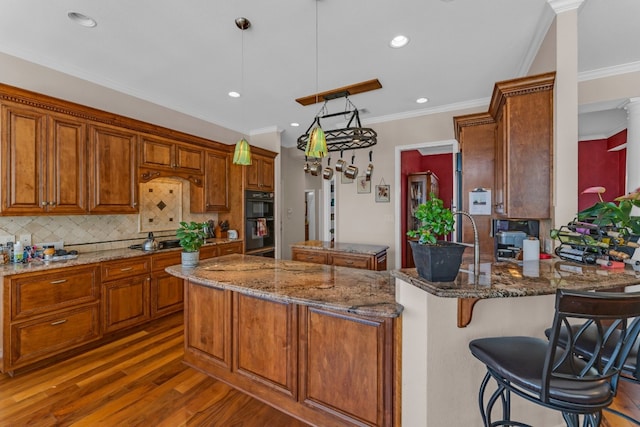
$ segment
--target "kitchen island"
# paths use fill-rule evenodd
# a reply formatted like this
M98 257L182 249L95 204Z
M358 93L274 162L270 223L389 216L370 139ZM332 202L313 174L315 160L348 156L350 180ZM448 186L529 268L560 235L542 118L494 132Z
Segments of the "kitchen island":
M395 300L393 280L387 273L301 262L240 255L229 255L202 262L195 268L169 267L165 271L185 280L185 362L190 365L312 425L333 426L389 426L397 424L399 414L396 382L399 357L396 343L402 308Z
M432 427L464 427L481 425L477 399L479 387L487 369L470 354L467 343L480 337L521 335L544 338L544 330L551 326L554 313L555 293L558 288L581 290L633 290L640 282L640 275L628 266L624 269L606 269L556 260L528 262L524 264L506 262L491 264L481 264L481 274L477 279L471 274L460 272L454 282L432 283L418 277L415 269L402 269L391 272L396 279L396 301L403 305L402 352L402 425ZM515 397L512 401L512 414L514 419L536 426L557 427L565 426L559 413ZM461 311L466 311L466 321L460 324Z
M387 269L387 251L389 247L385 245L379 245L352 243L320 241L318 240L308 240L300 242L291 245L292 259L298 261L372 270L377 271L383 271Z

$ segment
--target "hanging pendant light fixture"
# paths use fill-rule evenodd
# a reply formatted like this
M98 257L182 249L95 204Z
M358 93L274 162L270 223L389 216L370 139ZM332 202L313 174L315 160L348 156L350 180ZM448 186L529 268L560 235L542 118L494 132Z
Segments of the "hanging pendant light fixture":
M305 135L309 135L306 141L305 155L309 157L321 158L327 155L327 144L325 135L320 125L319 116L317 116ZM318 55L319 48L318 47L318 34L319 30L318 19L318 0L316 0L315 9L315 66L316 94L318 91L318 70L319 66Z
M236 144L233 159L233 164L244 165L252 165L250 146L247 140L243 136ZM247 18L241 17L235 20L235 24L242 32L241 57L241 94L244 94L244 31L252 25ZM244 101L241 107L241 111L242 119L244 119Z

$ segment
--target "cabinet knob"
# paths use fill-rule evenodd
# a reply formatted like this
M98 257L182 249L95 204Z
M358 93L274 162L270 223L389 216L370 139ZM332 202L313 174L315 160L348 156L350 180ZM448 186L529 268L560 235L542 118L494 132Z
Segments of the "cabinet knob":
M46 201L42 201L44 202L41 202L42 207L43 206L47 206L47 202Z

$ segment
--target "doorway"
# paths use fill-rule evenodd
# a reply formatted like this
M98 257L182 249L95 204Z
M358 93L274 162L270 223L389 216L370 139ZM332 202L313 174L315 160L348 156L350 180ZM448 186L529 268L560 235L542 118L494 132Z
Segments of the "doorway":
M459 145L457 139L446 140L422 143L395 147L395 193L402 196L395 199L395 217L399 219L396 223L395 238L395 265L404 267L407 261L406 236L407 175L412 172L421 172L426 167L430 169L433 163L435 171L440 179L441 190L439 196L447 207L458 206L459 192L458 188L459 182L456 172L457 153L459 152Z

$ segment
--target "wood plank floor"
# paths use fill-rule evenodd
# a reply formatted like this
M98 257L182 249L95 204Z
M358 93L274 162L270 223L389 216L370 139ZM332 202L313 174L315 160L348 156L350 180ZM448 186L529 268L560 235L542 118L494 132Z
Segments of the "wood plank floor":
M183 364L183 337L182 314L167 317L136 333L73 358L35 371L20 373L13 378L3 375L0 379L0 426L152 426L157 427L196 426L263 427L267 426L302 427L307 425Z
M36 426L153 426L166 427L189 426L260 427L305 427L306 425L183 364L183 336L182 315L178 314L156 321L145 329L81 355L34 371L21 373L13 378L4 375L0 376L0 427ZM624 412L640 419L640 385L623 381L613 405ZM635 425L607 412L602 427L633 427Z

